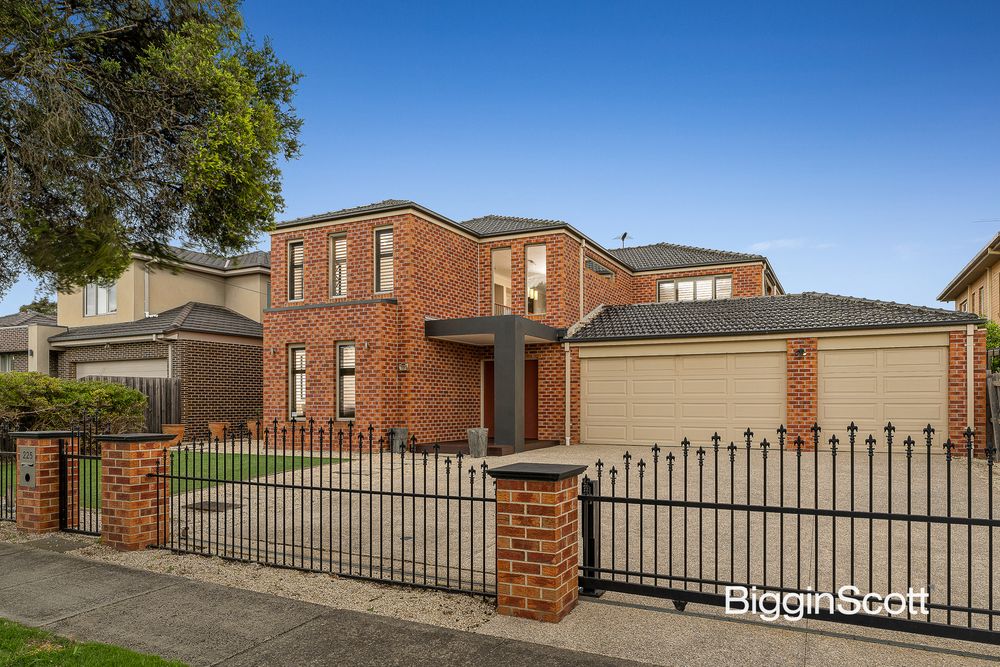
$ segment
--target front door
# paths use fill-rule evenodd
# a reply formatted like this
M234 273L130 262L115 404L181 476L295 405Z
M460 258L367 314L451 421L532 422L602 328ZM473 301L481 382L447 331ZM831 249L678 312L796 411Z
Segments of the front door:
M538 360L526 360L524 378L524 440L534 440L538 438ZM484 362L483 385L483 402L484 426L489 430L489 437L494 437L495 409L494 390L494 362L490 360Z

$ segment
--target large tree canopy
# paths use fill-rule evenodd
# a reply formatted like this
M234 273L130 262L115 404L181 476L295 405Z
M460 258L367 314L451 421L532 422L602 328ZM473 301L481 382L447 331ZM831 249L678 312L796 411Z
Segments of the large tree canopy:
M268 43L257 46L245 31L236 0L3 0L0 4L0 257L0 295L25 271L39 278L47 288L63 289L114 279L125 269L132 251L169 260L168 242L176 238L222 253L239 252L270 226L281 207L279 160L297 157L300 124L290 103L299 75L278 58Z

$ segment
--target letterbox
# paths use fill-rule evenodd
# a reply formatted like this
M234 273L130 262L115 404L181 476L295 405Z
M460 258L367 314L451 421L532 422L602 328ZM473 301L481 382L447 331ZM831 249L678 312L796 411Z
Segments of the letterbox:
M18 485L27 488L35 488L36 484L35 469L35 461L36 451L34 446L23 446L18 449L19 457L19 472Z

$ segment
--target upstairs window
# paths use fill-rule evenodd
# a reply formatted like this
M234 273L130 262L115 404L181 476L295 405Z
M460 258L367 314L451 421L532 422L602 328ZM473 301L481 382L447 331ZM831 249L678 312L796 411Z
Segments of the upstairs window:
M544 244L525 246L525 277L526 299L526 313L531 314L544 314L546 310L546 248Z
M657 282L657 301L662 302L689 301L699 301L719 299L728 299L732 297L732 275L723 275L721 276L711 276L672 280L662 280Z
M511 248L496 248L491 251L492 275L493 315L507 315L512 314L512 253Z
M341 297L346 295L347 291L347 235L331 236L330 257L331 268L330 271L330 293L331 297Z
M391 292L394 287L394 237L392 228L375 230L375 292Z
M959 306L959 310L963 312L967 312L968 310L968 302L967 300L963 300L960 304Z
M306 347L296 346L289 349L289 380L290 402L290 417L295 418L304 417L306 408Z
M92 316L109 314L117 312L117 294L116 285L102 286L95 284L88 284L84 290L84 312L85 316Z
M978 314L982 315L985 314L986 307L985 304L985 289L982 285L979 289L979 309Z
M302 300L304 297L304 242L300 240L289 243L288 248L288 301L294 301Z
M356 406L356 368L355 345L350 342L337 343L338 359L337 365L338 383L337 389L338 401L338 419L345 420L351 420L355 418Z

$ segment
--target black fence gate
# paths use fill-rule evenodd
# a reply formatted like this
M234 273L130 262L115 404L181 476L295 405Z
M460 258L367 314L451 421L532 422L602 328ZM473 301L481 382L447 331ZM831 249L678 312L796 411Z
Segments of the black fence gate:
M477 467L466 466L462 455L445 456L435 447L417 452L415 438L406 440L380 435L370 426L365 432L334 430L332 420L324 424L311 421L281 428L276 422L250 432L244 429L227 432L225 439L195 443L165 451L156 485L166 511L159 517L161 546L177 552L217 556L228 559L492 597L496 595L495 534L495 486L485 463Z
M10 435L11 429L10 425L6 423L0 423L0 521L16 521L16 496L17 476L16 443Z
M61 439L59 445L59 487L60 499L59 512L60 530L68 532L90 535L101 535L101 445L96 436L102 431L97 420L85 422L73 430L70 437Z
M762 605L776 603L777 594L800 595L780 613L916 633L993 643L1000 642L1000 577L995 577L994 542L1000 523L993 489L997 449L980 446L973 457L956 455L975 449L971 430L962 443L936 442L930 425L917 438L899 438L890 423L878 439L860 434L852 422L843 441L835 435L827 439L815 425L811 441L786 443L786 430L779 427L774 445L747 430L742 443L723 444L718 436L700 446L684 440L679 448L652 447L647 457L637 459L627 452L619 465L596 464L596 477L583 479L580 499L583 547L580 584L585 594L614 591L672 599L680 609L690 602L725 606L727 587L740 587L733 596ZM896 594L910 591L927 591L925 614L916 606L900 607ZM845 598L882 605L881 613L851 613L854 602L841 606L838 594L846 586ZM768 617L775 609L758 606L757 613ZM743 610L744 600L733 605Z

